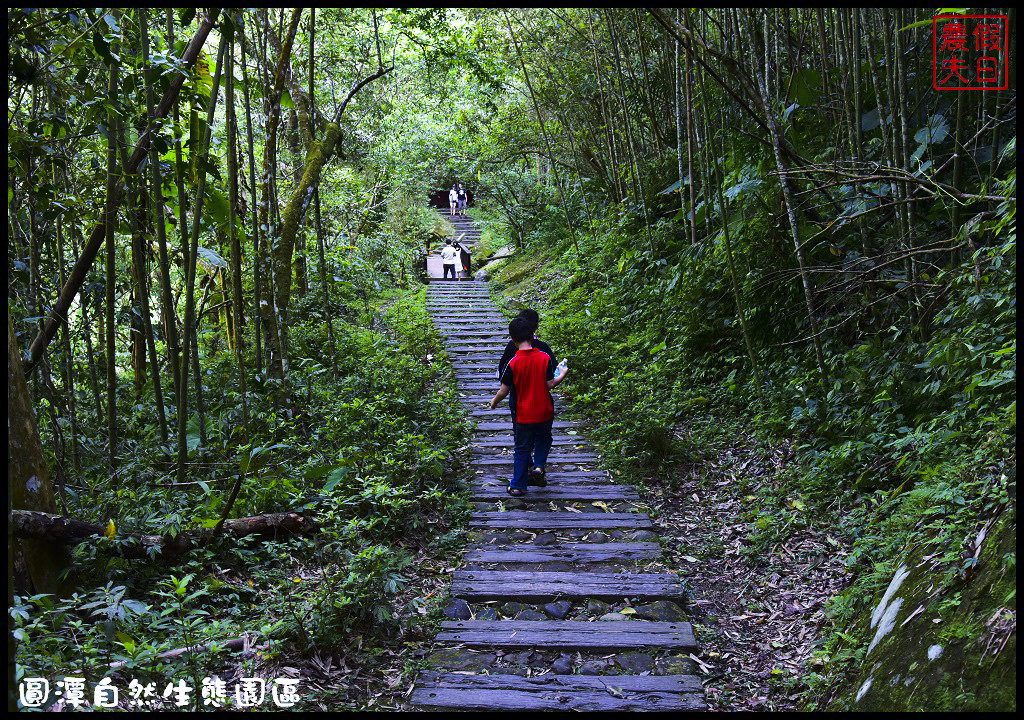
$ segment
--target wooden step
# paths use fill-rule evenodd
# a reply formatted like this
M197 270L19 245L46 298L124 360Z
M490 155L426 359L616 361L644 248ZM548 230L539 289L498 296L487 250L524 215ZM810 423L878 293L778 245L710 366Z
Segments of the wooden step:
M526 571L486 570L463 570L455 570L451 591L453 596L476 601L500 599L517 600L525 602L541 602L556 598L601 598L620 599L626 597L645 600L683 598L685 594L675 575L647 573L640 574L600 572L538 572L533 569Z
M476 426L478 430L487 432L511 430L512 427L510 419L506 417L505 419L499 422L490 420L484 421L478 421ZM574 421L559 420L555 419L551 426L556 429L561 429L566 428L570 429L583 427L582 423Z
M505 512L472 512L469 526L473 528L499 529L510 528L544 530L571 529L592 529L621 528L646 529L652 527L651 522L647 515L639 513L590 513L527 511L509 511Z
M507 438L488 440L474 440L471 447L478 448L488 447L505 448L514 448L514 440L510 434ZM553 446L587 446L586 441L579 436L561 435L552 435ZM475 398L463 398L463 400L471 400L474 402L483 402L486 400L478 400Z
M562 502L595 502L636 501L639 497L633 489L612 485L598 486L590 485L559 485L551 483L544 487L531 486L526 495L513 498L531 503ZM471 489L471 501L502 501L512 499L506 492L507 481L504 485L474 484Z
M583 564L613 562L624 562L631 563L642 560L653 560L661 557L662 552L659 543L568 543L541 547L532 545L522 545L505 548L488 546L477 546L468 550L464 556L465 564L535 564L540 565L551 562L567 562L575 564ZM544 571L540 567L533 571Z
M600 456L594 453L553 453L548 456L548 464L582 463L595 462L600 459ZM512 454L504 456L488 456L478 455L474 460L474 464L479 466L490 465L499 465L512 464Z
M693 676L618 676L546 675L529 678L513 675L470 675L459 673L420 673L410 702L418 707L443 710L486 711L560 711L564 712L583 711L627 712L636 711L678 712L705 710L700 678Z
M479 318L471 317L460 317L442 318L434 316L434 323L450 326L470 326L470 329L479 329L474 326L479 326L483 329L491 329L495 328L507 330L508 326L508 322L503 318L491 318L483 317Z
M556 471L548 468L547 478L550 488L556 485L563 486L571 486L575 485L592 486L602 484L615 485L608 480L604 472L599 470L584 472L576 470L570 471ZM505 488L511 475L511 469L495 474L483 474L475 475L473 482L474 486L492 486ZM530 488L531 491L542 488ZM618 487L629 487L624 485L618 485ZM493 472L496 468L488 468Z
M490 647L509 648L534 647L565 650L608 650L645 647L695 649L696 645L691 624L687 622L609 621L563 621L468 620L442 622L442 630L435 639L439 642L459 643L469 647Z
M443 336L474 338L496 338L503 339L507 342L508 335L507 330L499 333L488 331L469 331L463 330L455 331L448 329L442 327L440 331Z

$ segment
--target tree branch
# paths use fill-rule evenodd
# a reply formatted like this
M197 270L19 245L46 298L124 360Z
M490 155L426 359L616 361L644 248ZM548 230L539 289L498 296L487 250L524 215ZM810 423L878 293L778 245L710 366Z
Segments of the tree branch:
M24 367L26 374L30 373L39 362L46 348L57 332L60 325L66 322L67 313L102 245L106 235L107 213L103 213L99 222L94 228L88 239L44 325L32 342L24 360ZM153 115L153 120L139 138L124 170L129 174L137 172L140 164L147 154L153 134L159 121L167 116L180 91L188 71L194 65L218 15L219 9L214 7L204 18L181 58L181 63L184 71L175 76ZM124 198L123 184L118 183L110 200L110 206L116 208Z

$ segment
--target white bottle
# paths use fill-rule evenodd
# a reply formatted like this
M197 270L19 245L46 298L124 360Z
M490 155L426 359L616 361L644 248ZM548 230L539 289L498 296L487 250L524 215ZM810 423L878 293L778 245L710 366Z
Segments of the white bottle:
M562 377L567 371L568 367L568 363L567 358L563 358L556 368L555 375L556 380Z

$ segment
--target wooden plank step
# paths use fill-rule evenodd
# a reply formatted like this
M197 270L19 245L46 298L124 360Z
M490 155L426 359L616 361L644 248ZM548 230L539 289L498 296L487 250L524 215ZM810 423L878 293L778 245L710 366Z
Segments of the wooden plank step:
M469 308L460 307L446 309L442 312L438 310L429 311L434 324L440 326L461 327L474 322L481 324L493 324L500 327L507 333L509 320L505 317L480 313Z
M500 333L496 332L470 331L465 330L451 331L441 328L440 333L445 336L453 336L461 338L465 337L498 338L503 339L506 343L508 337L507 328L502 330Z
M648 515L639 513L589 513L526 511L509 511L507 512L475 512L471 514L470 527L494 529L505 528L556 529L648 528L652 526Z
M489 447L514 448L514 441L510 434L508 438L489 440L474 440L471 447ZM576 446L575 445L585 446L588 444L580 436L562 435L552 435L553 446L564 445Z
M584 463L590 463L595 462L600 459L599 455L592 453L578 453L570 454L553 454L548 456L547 464ZM510 454L503 456L475 455L473 463L478 466L495 465L511 465L514 457Z
M469 647L539 647L551 649L582 650L654 647L666 648L697 649L692 627L688 622L607 621L526 621L504 620L493 621L468 620L442 622L442 630L435 639L439 642L461 643ZM616 681L627 676L615 676Z
M522 571L500 570L463 570L454 571L451 589L452 596L474 601L504 599L528 602L541 602L557 598L600 598L617 599L627 597L635 599L679 599L685 595L675 575L647 573L643 574L583 572L538 572L534 569ZM601 625L606 621L599 621L593 624Z
M551 501L569 502L618 501L638 501L638 494L630 488L612 485L599 486L578 484L574 485L562 485L550 484L544 487L531 486L526 495L514 499L535 503L545 503ZM489 501L506 500L512 498L506 492L507 481L503 485L489 484L472 485L470 499L476 501Z
M428 297L427 308L430 311L439 309L456 308L467 308L474 309L499 311L489 297L485 296L446 295L436 294Z
M493 410L486 408L478 408L467 413L472 418L480 417L503 416L508 416L510 412L506 405L502 404ZM496 391L500 384L492 378L489 385L485 385L482 389L492 389ZM482 383L473 383L477 385Z
M637 600L682 599L685 594L674 575L611 573L589 573L585 570L559 571L555 573L540 573L535 567L525 570L512 570L466 569L456 570L452 582L452 596L473 602L488 600L518 600L522 602L544 602L555 599L576 598L600 598L615 600L627 597ZM593 625L603 625L605 621L599 621Z
M454 335L445 339L445 343L446 351L450 353L454 352L463 354L472 353L480 354L486 352L496 347L500 348L500 352L504 350L508 343L507 333L503 339L491 336L479 337L465 337L461 335Z
M478 315L482 315L493 316L494 319L508 321L505 316L495 311L493 305L487 304L471 304L463 303L446 302L439 304L426 307L428 312L434 320L440 319L444 316L459 317L474 317Z
M424 672L420 674L411 697L411 704L425 708L473 711L604 711L608 712L653 711L663 712L696 711L705 709L704 695L700 678L693 676L620 676L608 677L573 675L546 675L529 678L512 675L471 675L455 673Z
M435 317L434 320L436 324L441 324L452 328L463 329L472 329L495 330L508 332L508 323L502 319L497 319L493 320L472 318L463 318L443 319Z
M548 468L547 478L549 483L548 487L559 485L571 486L578 485L588 485L592 486L605 483L612 486L616 486L608 480L607 476L601 471L596 471L584 473L577 471L555 471ZM474 485L485 486L505 487L511 475L511 469L501 474L476 475L473 481ZM624 485L618 485L618 487L629 487Z
M427 297L432 300L440 300L453 299L468 300L491 301L491 294L487 289L461 283L453 283L446 287L446 283L442 282L433 283Z
M502 431L511 431L511 420L507 418L502 421L478 421L476 426L477 430L485 432ZM583 427L583 423L574 421L554 420L552 427L556 429L568 428L569 429Z
M492 307L460 308L453 312L451 307L442 306L438 308L429 308L433 320L445 320L492 319L496 321L508 321L508 318Z
M516 546L505 548L486 546L479 546L469 549L464 556L465 563L488 563L499 564L508 563L539 564L558 561L582 564L605 562L631 562L661 558L661 546L657 543L603 543L599 544L577 543L569 543L542 547L532 546Z

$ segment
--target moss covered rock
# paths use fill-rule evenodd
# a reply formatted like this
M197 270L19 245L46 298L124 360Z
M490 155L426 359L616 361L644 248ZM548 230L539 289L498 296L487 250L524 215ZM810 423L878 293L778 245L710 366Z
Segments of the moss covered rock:
M989 523L965 554L965 571L951 583L943 578L941 568L919 550L909 552L861 630L870 639L859 676L835 698L830 709L866 711L1013 711L1016 705L1015 636L1015 565L1011 559L1015 551L1015 518L1011 510Z

